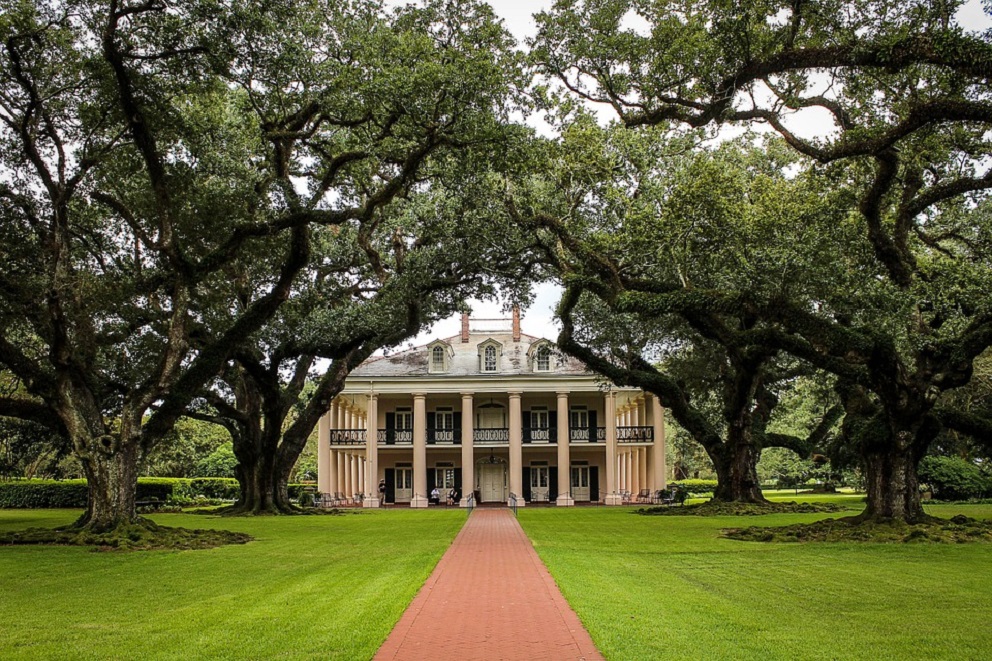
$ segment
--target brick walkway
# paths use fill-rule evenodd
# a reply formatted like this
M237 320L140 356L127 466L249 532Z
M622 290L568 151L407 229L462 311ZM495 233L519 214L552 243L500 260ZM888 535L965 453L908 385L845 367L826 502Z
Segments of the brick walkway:
M476 509L376 655L376 660L446 661L493 660L500 659L509 661L603 659L572 609L568 605L511 512L505 509Z

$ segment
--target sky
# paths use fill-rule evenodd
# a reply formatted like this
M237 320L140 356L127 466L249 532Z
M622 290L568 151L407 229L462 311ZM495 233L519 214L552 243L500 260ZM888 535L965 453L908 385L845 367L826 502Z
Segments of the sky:
M531 305L521 311L522 331L528 334L556 340L560 327L554 319L553 311L563 289L555 285L546 284L537 287L535 299ZM496 14L503 20L506 27L520 43L536 34L536 25L532 17L535 13L549 9L553 4L553 0L489 0ZM967 30L986 30L992 27L992 19L982 10L981 0L969 0L958 13L958 22ZM460 316L456 315L435 325L409 342L407 346L418 346L426 344L436 338L450 337L460 332ZM509 304L504 301L470 301L473 318L502 318L510 315L502 309ZM388 4L399 5L408 3L401 0L393 0ZM791 129L796 130L796 120L789 123Z

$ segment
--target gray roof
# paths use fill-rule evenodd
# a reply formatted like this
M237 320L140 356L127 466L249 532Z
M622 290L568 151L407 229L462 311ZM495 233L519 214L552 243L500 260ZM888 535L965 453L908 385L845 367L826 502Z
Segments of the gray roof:
M351 373L352 377L442 377L485 377L516 376L530 374L545 376L549 374L577 376L592 376L591 372L578 360L558 352L553 343L543 338L522 334L519 341L514 342L511 333L499 332L471 332L467 343L462 342L460 334L387 356L371 358L363 363ZM552 372L533 372L527 352L530 348L540 342L548 342L552 348ZM479 346L489 340L493 340L501 345L499 370L495 374L480 371ZM440 342L450 347L448 369L445 373L428 373L430 348Z

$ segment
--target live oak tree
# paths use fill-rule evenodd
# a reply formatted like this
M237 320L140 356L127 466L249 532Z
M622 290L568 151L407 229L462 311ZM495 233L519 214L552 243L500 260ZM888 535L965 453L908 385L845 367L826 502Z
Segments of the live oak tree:
M506 111L493 102L504 90L461 98L463 83L486 84L493 72L469 65L497 57L480 50L446 61L444 28L426 17L439 8L405 11L389 20L377 3L240 3L232 9L194 1L171 4L148 2L5 3L0 14L0 153L3 165L0 193L4 271L0 276L0 363L24 382L28 396L4 403L4 412L63 426L90 482L88 508L76 525L96 532L139 522L134 505L137 466L234 354L272 319L311 260L314 227L358 227L372 222L378 211L420 184L425 160L480 136L472 131ZM270 269L243 299L232 298L230 284L246 261L262 256ZM299 69L295 78L285 67L319 59L317 71ZM444 63L463 68L464 79L452 79ZM434 44L434 59L418 61L426 43ZM305 151L296 149L305 136L310 138ZM453 5L471 15L468 4Z
M844 433L860 458L870 496L863 518L922 520L916 465L943 425L978 435L989 432L987 418L966 415L941 403L943 393L968 383L974 359L992 343L992 319L985 294L988 284L988 217L983 202L992 180L987 164L992 107L986 86L992 62L989 36L967 32L954 22L958 2L647 2L609 1L560 4L543 16L534 51L545 71L580 98L609 105L627 128L674 125L712 129L725 124L760 124L780 134L793 149L820 164L816 172L833 189L848 191L856 203L855 222L874 260L848 287L809 306L777 296L730 290L698 296L701 306L731 305L768 323L762 340L835 374L845 410ZM814 110L823 130L813 138L799 130L789 115Z
M755 292L776 292L804 302L816 296L824 279L822 268L840 235L829 226L837 218L821 213L821 197L803 181L790 181L780 172L795 159L772 143L765 147L728 145L714 152L700 148L689 136L666 136L657 131L630 132L618 127L603 129L584 116L565 127L554 188L572 199L561 204L565 216L531 210L528 219L556 243L555 262L567 287L558 311L563 327L558 346L618 384L635 386L657 395L677 423L706 450L719 480L713 497L718 501L764 502L755 468L763 447L787 447L807 457L840 417L841 407L829 407L819 422L803 437L774 431L774 415L780 394L809 369L772 344L758 340L765 325L760 318L730 305L706 305L707 292L746 289ZM567 181L582 181L570 190Z
M336 171L351 172L347 187L332 191L343 196L365 196L389 170L406 166L413 156L420 160L400 199L352 222L313 232L313 258L276 317L234 353L216 381L204 388L201 406L188 414L223 425L232 435L242 496L230 512L265 513L295 511L287 492L287 480L311 433L352 370L378 350L399 344L428 324L454 313L465 299L493 296L497 289L524 293L535 269L523 236L508 220L500 202L500 176L526 148L529 132L506 121L523 84L521 58L486 4L459 1L403 8L389 15L368 14L369 24L333 34L315 34L298 50L287 50L248 29L237 40L245 46L234 75L263 127L285 125L284 117L292 116L293 130L265 133L274 144L273 157L293 178L294 187L284 192L291 204L304 207L317 195L325 195ZM268 269L256 260L244 264L233 283L233 299L247 301ZM326 70L328 59L344 63L371 62L376 68L350 81L336 69ZM280 65L261 67L280 76L258 81L254 67L272 57ZM281 89L280 95L257 95L256 89ZM207 323L198 332L210 333Z

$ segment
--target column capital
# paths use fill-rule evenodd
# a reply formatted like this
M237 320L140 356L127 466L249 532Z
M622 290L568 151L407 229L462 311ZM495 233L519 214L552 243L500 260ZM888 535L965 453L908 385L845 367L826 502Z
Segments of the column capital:
M571 391L567 390L558 390L557 392L556 390L556 395L559 399L564 398L562 397L567 398Z
M519 399L521 396L521 392L519 391L508 391L507 394L510 399Z
M473 398L475 393L473 392L461 392L460 394L463 400L464 399L469 398L469 399Z
M414 399L414 400L421 399L421 400L426 399L426 393L420 392L414 392L416 393L411 393L411 394Z

